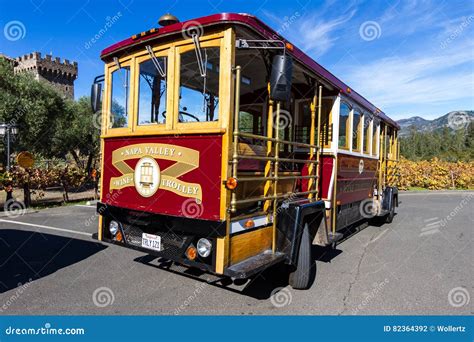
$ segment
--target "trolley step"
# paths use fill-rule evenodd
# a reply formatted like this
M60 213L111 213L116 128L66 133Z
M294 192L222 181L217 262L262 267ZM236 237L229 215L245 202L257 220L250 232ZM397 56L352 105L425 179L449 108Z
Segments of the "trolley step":
M224 274L230 277L243 279L248 278L253 275L260 272L265 269L282 261L285 259L285 254L278 252L274 253L270 250L267 250L255 256L250 258L231 266L225 270Z

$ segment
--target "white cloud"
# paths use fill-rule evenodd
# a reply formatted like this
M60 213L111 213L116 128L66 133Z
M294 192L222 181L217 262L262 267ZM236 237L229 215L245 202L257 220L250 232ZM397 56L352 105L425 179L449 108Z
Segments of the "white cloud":
M356 12L355 9L347 13L333 19L325 20L321 17L317 15L311 15L304 17L301 21L301 23L294 34L296 41L300 44L302 49L307 53L311 53L317 57L322 55L330 49L338 38L333 33L338 30L353 17Z
M421 54L414 54L392 57L385 57L359 66L353 65L345 71L347 81L359 92L368 98L372 102L381 108L408 105L417 105L424 104L428 106L437 105L471 97L474 92L474 81L472 60L474 44L469 42L448 51L442 51L437 55Z
M351 20L356 13L356 9L352 3L345 5L344 11L339 7L332 7L333 2L327 0L320 9L310 12L305 12L301 15L298 15L298 19L293 22L284 29L283 36L295 44L306 53L314 57L319 57L326 53L333 46L335 42L339 38L336 32L345 28L345 24ZM280 25L284 25L285 20L281 17L269 11L263 10L264 15L271 20ZM339 14L334 17L333 13Z

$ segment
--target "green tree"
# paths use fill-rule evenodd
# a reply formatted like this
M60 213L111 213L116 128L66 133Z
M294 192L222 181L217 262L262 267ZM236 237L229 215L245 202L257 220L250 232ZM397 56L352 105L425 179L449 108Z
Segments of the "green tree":
M35 80L31 74L27 73L14 74L13 67L9 61L0 57L0 121L17 125L19 134L13 146L16 151L26 150L48 158L65 158L69 155L88 172L99 150L99 128L95 122L95 117L91 110L89 98L83 97L76 102L65 98L54 88L46 82ZM83 158L87 160L84 164L80 162Z
M78 165L83 167L89 173L93 162L99 152L100 129L99 125L100 121L92 111L89 97L82 97L77 102L67 101L67 109L64 115L58 119L57 130L53 137L53 146L58 150L54 151L56 155L64 155L68 153L72 156ZM86 158L86 163L82 162L82 158Z
M406 158L413 161L428 160L435 158L445 161L455 162L460 161L471 161L474 157L474 126L472 122L465 129L451 130L447 127L433 132L419 132L413 127L407 137L400 138L401 148L401 154Z

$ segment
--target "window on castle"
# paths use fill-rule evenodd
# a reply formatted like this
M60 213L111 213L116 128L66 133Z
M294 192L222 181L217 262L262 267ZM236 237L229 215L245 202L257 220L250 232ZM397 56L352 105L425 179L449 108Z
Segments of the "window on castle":
M110 127L115 128L128 127L128 108L129 100L130 78L130 66L124 66L119 69L115 70L111 75L111 110Z

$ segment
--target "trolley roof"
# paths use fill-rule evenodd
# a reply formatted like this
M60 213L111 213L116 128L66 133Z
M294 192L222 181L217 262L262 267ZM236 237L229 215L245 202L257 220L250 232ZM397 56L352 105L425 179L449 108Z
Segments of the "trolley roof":
M120 53L128 51L132 48L152 40L182 32L183 28L187 27L191 24L205 27L232 24L245 26L253 30L265 39L279 39L290 44L294 47L286 51L293 56L293 57L328 83L357 104L379 117L399 130L400 126L365 98L350 87L302 51L293 45L271 28L256 17L248 14L226 13L220 13L177 23L143 32L112 45L102 51L101 58L106 59Z

